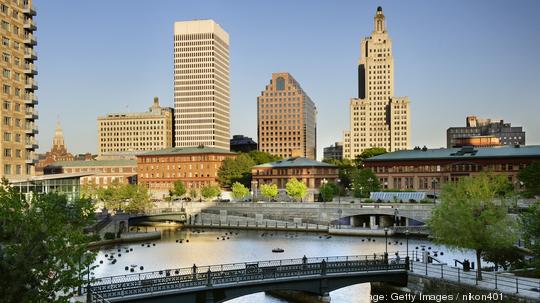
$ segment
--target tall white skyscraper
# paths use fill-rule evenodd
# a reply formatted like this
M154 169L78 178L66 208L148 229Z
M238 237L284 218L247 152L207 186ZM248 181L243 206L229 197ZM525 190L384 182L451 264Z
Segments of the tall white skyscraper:
M230 138L230 105L229 74L229 35L214 20L196 20L190 21L174 22L174 87L175 125L175 146L181 147L197 146L201 145L229 150Z
M382 147L389 151L408 149L410 144L410 114L408 97L394 97L394 64L392 52L392 41L387 32L385 18L381 7L378 7L374 18L374 29L371 35L361 40L361 54L358 67L359 82L358 97L350 99L350 130L344 133L344 158L353 159L365 149L372 147Z

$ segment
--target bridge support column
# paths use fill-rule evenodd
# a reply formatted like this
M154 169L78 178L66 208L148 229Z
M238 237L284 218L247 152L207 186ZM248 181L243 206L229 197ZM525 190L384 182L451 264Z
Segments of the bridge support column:
M228 213L227 215L227 210L220 210L220 217L219 217L221 225L222 224L226 224L227 223L227 219Z
M370 216L370 228L373 229L377 229L376 218L376 216Z
M329 294L328 288L328 284L326 279L321 279L320 281L319 298L320 302L329 303L331 302L331 298ZM326 267L326 265L324 262L323 266Z
M207 291L205 294L205 303L213 303L215 302L214 298L213 291Z

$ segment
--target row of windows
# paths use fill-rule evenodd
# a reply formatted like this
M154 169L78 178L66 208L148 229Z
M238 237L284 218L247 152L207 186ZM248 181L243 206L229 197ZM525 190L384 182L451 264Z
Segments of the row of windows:
M160 141L163 140L163 136L155 137L127 137L130 135L123 134L121 135L114 135L114 137L108 138L101 138L100 142L109 142L130 141L149 141L156 140ZM102 137L111 136L111 134L101 134ZM163 134L157 133L158 135L162 135Z

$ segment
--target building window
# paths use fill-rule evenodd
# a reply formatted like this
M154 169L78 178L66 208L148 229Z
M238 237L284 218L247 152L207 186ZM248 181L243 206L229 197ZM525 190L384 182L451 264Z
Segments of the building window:
M285 81L283 77L278 77L276 80L276 89L279 90L285 90Z
M11 165L9 164L5 164L4 167L4 174L9 174L7 175L11 174Z

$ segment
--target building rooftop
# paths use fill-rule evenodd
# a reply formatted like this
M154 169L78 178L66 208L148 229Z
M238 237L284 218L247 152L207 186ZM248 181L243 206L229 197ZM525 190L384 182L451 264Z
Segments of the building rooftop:
M26 179L10 180L10 184L16 184L26 182L43 181L59 179L68 179L79 178L87 176L93 175L96 173L88 172L81 172L79 173L70 173L54 174L50 174L38 176L34 176Z
M402 150L383 154L366 159L365 162L380 161L393 161L398 160L402 161L413 160L455 159L465 159L488 158L499 158L540 157L540 145L521 146L477 147L465 146L461 148L420 149L418 150Z
M209 153L220 154L236 154L228 150L212 147L200 146L198 147L175 147L152 151L137 155L138 156L162 155L190 154L205 154Z
M89 167L112 166L137 166L136 160L90 160L88 161L60 161L50 164L51 166L74 167Z
M297 167L336 167L334 165L305 158L301 157L294 157L290 158L262 164L254 166L254 168L276 168Z

